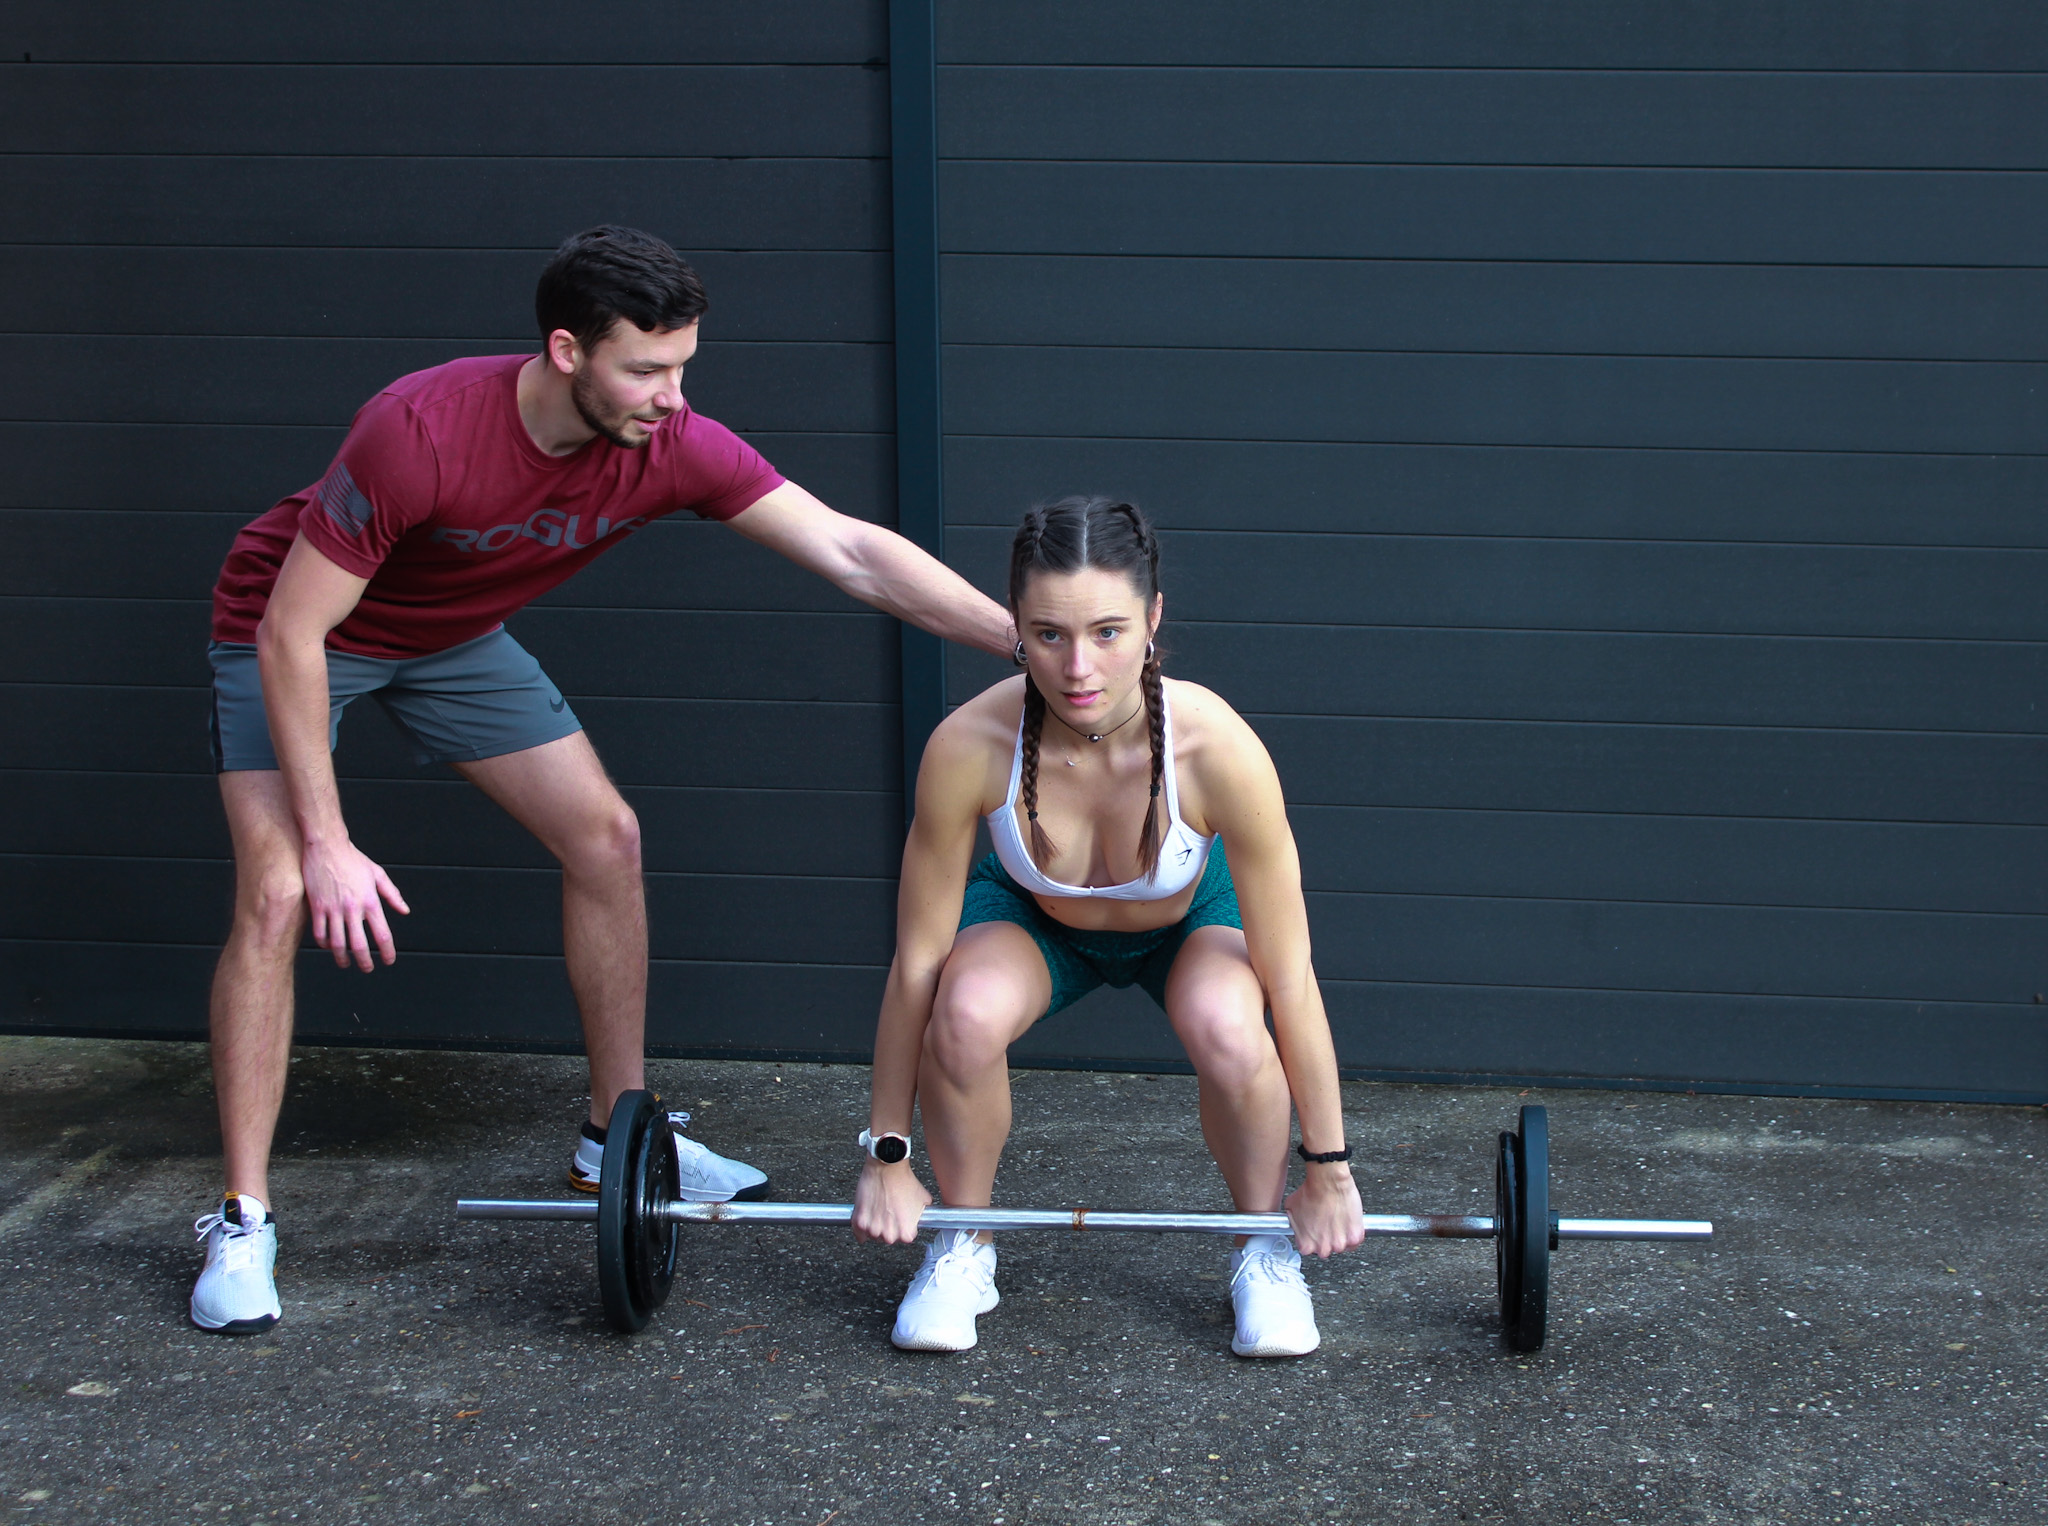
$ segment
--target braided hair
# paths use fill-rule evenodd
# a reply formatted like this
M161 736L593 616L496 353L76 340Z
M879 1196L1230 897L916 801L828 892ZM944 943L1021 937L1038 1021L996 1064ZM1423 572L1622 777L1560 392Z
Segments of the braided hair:
M1158 592L1158 540L1150 522L1136 506L1104 497L1074 496L1035 507L1027 513L1013 540L1008 588L1009 606L1014 617L1029 577L1039 572L1071 573L1090 568L1128 574L1148 612ZM1165 716L1161 665L1154 643L1140 673L1150 741L1150 796L1138 842L1138 860L1147 879L1156 875L1163 842L1159 800L1165 762ZM1041 739L1047 702L1027 669L1025 684L1020 792L1027 813L1029 849L1036 864L1045 869L1057 855L1057 849L1038 821L1037 803Z

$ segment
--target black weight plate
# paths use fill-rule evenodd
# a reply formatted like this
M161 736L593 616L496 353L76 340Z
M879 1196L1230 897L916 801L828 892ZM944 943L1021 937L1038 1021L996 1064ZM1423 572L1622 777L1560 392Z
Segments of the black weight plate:
M1519 1142L1516 1135L1502 1130L1498 1137L1494 1209L1497 1292L1505 1339L1512 1341L1520 1306L1522 1278L1521 1274L1522 1220L1519 1186Z
M667 1218L665 1210L679 1196L679 1172L672 1129L657 1096L651 1125L635 1137L632 1181L637 1207L628 1246L628 1260L636 1304L651 1314L662 1306L669 1294L677 1257L679 1234L677 1226Z
M1543 1107L1531 1105L1521 1109L1516 1148L1518 1214L1519 1270L1516 1306L1508 1332L1509 1343L1516 1351L1536 1351L1542 1347L1546 1334L1548 1281L1552 1231L1549 1191L1547 1113Z
M644 1327L656 1306L644 1293L645 1276L635 1271L644 1258L644 1178L649 1168L649 1136L658 1128L665 1133L668 1127L654 1094L641 1089L621 1093L609 1117L600 1181L597 1229L597 1257L600 1292L606 1318L613 1328L629 1334Z

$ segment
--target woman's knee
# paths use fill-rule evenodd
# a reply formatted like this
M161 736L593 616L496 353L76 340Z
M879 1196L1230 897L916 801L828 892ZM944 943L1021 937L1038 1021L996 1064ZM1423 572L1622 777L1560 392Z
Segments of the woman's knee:
M1253 1084L1267 1068L1278 1064L1277 1050L1265 1025L1262 1004L1244 993L1195 997L1174 1014L1174 1026L1201 1080L1233 1090Z
M997 971L976 970L945 978L934 1004L926 1038L926 1054L947 1077L959 1080L984 1073L994 1066L1007 1066L1007 1048L1030 1015L1023 1011L1023 993Z

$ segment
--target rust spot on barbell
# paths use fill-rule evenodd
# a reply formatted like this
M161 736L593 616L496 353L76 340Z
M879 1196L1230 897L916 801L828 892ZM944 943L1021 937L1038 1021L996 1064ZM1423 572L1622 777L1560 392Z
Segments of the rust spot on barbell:
M1086 1218L1088 1210L1084 1208L1075 1208L1072 1215L1072 1228L1078 1231L1087 1229Z
M1436 1214L1425 1216L1427 1232L1431 1237L1456 1238L1483 1238L1491 1236L1474 1235L1469 1226L1473 1216Z
M708 1210L707 1217L710 1221L720 1221L726 1217L726 1205L722 1202L714 1201L705 1206Z

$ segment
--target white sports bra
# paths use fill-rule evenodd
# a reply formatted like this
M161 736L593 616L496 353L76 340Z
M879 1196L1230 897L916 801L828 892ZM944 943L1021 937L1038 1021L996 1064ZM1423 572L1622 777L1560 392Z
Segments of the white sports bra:
M1118 885L1099 887L1067 885L1049 878L1031 857L1017 814L1023 758L1023 723L1021 717L1005 803L986 817L997 855L1007 872L1028 892L1049 897L1152 901L1170 898L1196 882L1202 876L1214 837L1199 835L1182 820L1179 810L1171 715L1162 690L1163 791L1167 809L1167 827L1155 877L1145 877Z

